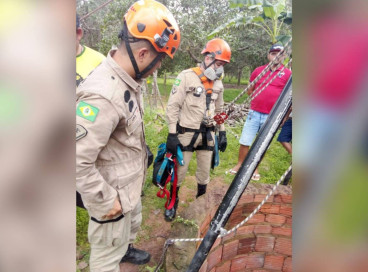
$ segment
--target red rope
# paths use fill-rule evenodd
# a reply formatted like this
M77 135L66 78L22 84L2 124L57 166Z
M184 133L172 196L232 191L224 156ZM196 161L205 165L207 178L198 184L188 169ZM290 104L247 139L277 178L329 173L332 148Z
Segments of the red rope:
M174 180L172 185L173 187L172 193L171 200L169 204L168 203L170 199L170 193L167 189L167 184L171 181L172 177L172 175L169 175L165 182L165 184L163 188L159 188L161 189L157 192L157 196L161 198L165 198L165 195L167 199L165 204L165 208L168 209L172 209L174 205L176 200L177 186L177 159L175 158L173 159L174 165Z

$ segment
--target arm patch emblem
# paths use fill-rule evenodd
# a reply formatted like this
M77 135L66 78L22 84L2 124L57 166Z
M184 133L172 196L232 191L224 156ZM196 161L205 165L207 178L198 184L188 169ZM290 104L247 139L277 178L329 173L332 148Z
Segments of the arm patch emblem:
M76 139L77 141L86 136L88 132L82 125L77 124L76 127Z

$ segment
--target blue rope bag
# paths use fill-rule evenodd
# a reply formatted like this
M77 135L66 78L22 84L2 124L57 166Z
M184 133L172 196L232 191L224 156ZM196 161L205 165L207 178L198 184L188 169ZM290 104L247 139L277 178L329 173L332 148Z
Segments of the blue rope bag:
M176 168L179 161L180 165L184 165L183 155L181 151L180 147L178 147L177 156L176 156L166 151L166 143L159 144L157 155L154 162L153 169L153 174L152 181L154 185L160 188L157 194L158 197L162 198L167 197L167 202L166 200L165 206L167 209L171 209L175 202L176 197L177 177ZM173 187L173 196L171 200L170 204L168 204L170 197L170 192L165 188L170 181Z

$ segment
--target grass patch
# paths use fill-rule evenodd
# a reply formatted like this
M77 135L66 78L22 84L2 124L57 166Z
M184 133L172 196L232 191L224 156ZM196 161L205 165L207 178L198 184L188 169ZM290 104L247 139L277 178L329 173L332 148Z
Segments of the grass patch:
M171 90L175 80L175 78L167 78L166 82L166 86L164 83L164 79L162 78L158 78L157 80L162 100L165 101L164 103L168 100ZM224 93L224 100L225 102L229 102L233 100L243 89L231 88L225 88ZM147 80L149 92L151 93L152 89L152 77ZM239 104L243 103L248 96L246 93L245 95L240 98L236 103ZM248 84L248 81L247 81L240 83L243 84Z

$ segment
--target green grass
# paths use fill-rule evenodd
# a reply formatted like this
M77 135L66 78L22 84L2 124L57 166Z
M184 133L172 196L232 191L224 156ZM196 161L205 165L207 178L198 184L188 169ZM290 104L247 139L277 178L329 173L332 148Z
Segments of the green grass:
M291 161L291 157L281 145L276 141L277 135L276 135L259 167L262 183L266 183L275 184L276 182L288 167ZM165 118L165 114L160 107L154 110L149 108L147 99L145 99L145 113L144 117L146 141L150 148L152 153L156 156L159 144L166 141L168 130L166 122L160 119L156 119L158 113ZM142 213L143 218L142 229L138 235L137 240L144 241L150 238L150 233L154 225L145 224L146 220L153 211L160 209L160 214L163 213L165 200L155 197L158 189L152 183L152 166L148 169L147 178L144 187L144 196L142 199L143 208ZM210 172L211 178L219 177L223 179L224 183L230 184L235 176L229 175L225 175L225 172L231 168L237 163L239 144L237 139L229 133L227 133L228 144L226 152L220 152L220 165ZM78 250L86 254L83 260L88 262L89 256L88 252L89 248L87 239L88 215L86 211L77 208L77 246ZM164 104L166 104L171 87L169 84L165 90L163 86L163 79L158 80ZM225 101L230 101L243 89L225 89ZM196 157L194 153L189 165L187 176L194 176L196 169ZM183 183L188 188L195 190L197 185L193 182ZM230 129L237 135L241 135L242 126ZM168 83L172 84L175 79L168 79ZM188 198L188 202L194 201L194 198Z
M166 85L164 83L164 79L162 78L158 78L157 80L161 96L163 101L167 101L169 97L171 90L173 84L175 80L175 78L167 78ZM233 100L243 89L225 88L224 93L224 100L225 102L229 102ZM243 103L244 101L248 96L246 93L245 95L240 98L236 103L239 104ZM147 81L149 89L150 93L152 89L152 78L149 78ZM246 82L242 82L242 84L248 84L248 81L244 81Z

